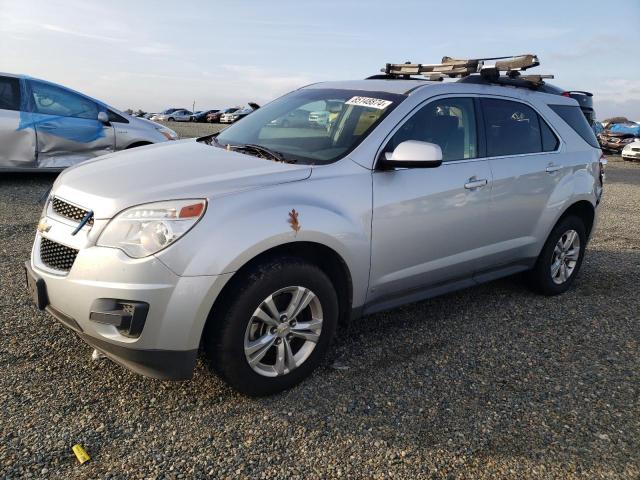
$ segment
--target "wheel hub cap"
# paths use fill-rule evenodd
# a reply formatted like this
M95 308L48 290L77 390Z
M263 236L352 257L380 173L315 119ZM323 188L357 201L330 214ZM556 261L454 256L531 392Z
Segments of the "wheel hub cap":
M289 325L286 323L281 323L276 329L276 331L277 335L281 337L285 336L289 333L290 329Z

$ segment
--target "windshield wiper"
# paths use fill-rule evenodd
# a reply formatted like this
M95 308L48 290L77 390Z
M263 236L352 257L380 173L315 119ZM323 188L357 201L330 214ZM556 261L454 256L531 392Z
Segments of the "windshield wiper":
M265 155L271 157L272 160L288 163L296 163L296 160L290 159L286 159L281 153L263 146L256 144L247 144L243 145L236 145L229 147L234 150L241 151L255 152L264 156Z
M210 145L214 144L217 146L222 146L216 138L219 132L217 133L216 133L196 138L196 141L204 143L208 145Z

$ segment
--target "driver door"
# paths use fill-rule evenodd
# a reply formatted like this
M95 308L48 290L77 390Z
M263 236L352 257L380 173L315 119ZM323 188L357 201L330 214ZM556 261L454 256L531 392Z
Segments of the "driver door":
M490 239L486 228L491 197L492 177L488 162L479 155L474 98L447 97L432 101L419 108L393 135L384 150L393 151L396 146L409 139L438 144L443 151L443 164L436 168L408 168L382 171L377 169L373 174L373 207L370 287L367 300L374 311L376 304L384 306L422 297L430 290L454 283L473 284L472 275Z
M63 168L113 151L115 144L114 128L109 124L105 124L98 120L98 113L104 109L91 99L58 86L33 80L29 84L32 109L32 115L37 137L36 147L37 155L37 164L39 168Z

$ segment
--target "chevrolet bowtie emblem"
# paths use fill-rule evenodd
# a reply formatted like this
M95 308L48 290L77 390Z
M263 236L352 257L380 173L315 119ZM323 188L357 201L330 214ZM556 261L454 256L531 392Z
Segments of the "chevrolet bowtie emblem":
M44 233L48 232L51 228L51 225L47 224L46 220L47 219L43 218L39 221L37 228L37 229L40 233Z

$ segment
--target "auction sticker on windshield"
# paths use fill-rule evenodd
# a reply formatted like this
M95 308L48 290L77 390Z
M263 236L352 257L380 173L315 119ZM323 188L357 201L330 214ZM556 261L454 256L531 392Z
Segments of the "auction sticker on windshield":
M382 99L367 97L355 96L344 103L347 105L351 105L367 107L382 110L386 108L394 102Z

